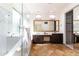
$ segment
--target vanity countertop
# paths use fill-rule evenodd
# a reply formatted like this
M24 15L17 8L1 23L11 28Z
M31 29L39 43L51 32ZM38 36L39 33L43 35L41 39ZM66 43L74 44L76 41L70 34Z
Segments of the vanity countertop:
M46 34L43 32L39 32L37 33L33 33L33 35L48 35L57 34L61 34L61 32L46 32Z

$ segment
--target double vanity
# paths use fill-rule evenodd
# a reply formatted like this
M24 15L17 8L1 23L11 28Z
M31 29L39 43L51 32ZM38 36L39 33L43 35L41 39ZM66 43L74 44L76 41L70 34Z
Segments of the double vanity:
M33 33L34 31L33 36L33 43L53 43L56 44L54 43L58 44L62 44L63 42L63 33L60 33L60 29L59 31L60 25L60 20L34 20L33 23L33 31L34 29Z
M39 35L41 34L38 35L34 34L33 37L33 41L31 42L36 43L50 43L59 44L63 44L63 33L54 33L50 34L43 34Z

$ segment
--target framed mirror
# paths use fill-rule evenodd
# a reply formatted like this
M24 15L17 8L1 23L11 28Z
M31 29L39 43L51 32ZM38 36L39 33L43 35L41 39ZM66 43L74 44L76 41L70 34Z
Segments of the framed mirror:
M58 32L59 30L59 20L34 20L33 23L33 28L34 32Z

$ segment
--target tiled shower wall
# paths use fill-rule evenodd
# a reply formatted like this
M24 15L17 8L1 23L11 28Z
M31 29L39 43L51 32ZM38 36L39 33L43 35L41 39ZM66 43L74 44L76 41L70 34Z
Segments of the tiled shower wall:
M6 52L7 45L6 47L7 43L7 38L6 40L8 32L9 31L11 31L10 27L11 29L11 23L12 15L11 17L12 13L7 10L3 8L0 8L0 55L2 55L6 53L7 51Z

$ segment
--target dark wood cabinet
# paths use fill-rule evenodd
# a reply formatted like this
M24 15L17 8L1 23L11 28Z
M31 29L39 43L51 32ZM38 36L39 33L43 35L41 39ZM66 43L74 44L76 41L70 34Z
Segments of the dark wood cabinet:
M76 43L79 43L79 35L76 40Z
M59 44L63 44L63 34L52 34L50 41L52 43Z
M75 39L74 37L75 41L74 43L79 43L79 35L75 35Z
M43 36L41 35L33 35L33 43L43 43Z
M39 44L44 43L48 43L59 44L63 44L63 34L54 34L50 35L33 35L33 43L41 43Z

